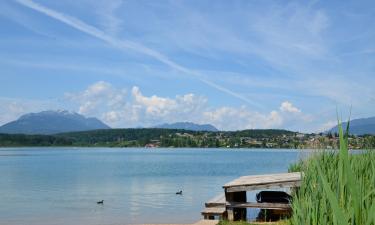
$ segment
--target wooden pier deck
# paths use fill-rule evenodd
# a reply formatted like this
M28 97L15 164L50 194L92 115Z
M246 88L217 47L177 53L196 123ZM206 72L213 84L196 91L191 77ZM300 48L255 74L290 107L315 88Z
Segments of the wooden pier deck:
M227 183L223 186L226 192L230 192L249 191L263 189L282 188L299 187L301 180L301 172L295 172L293 173L270 174L264 175L260 175L244 176Z
M226 205L225 194L223 193L211 199L205 203L205 209L201 212L204 217L204 219L215 219L215 216L219 218L217 219L223 219L226 215Z
M290 204L286 203L253 202L247 202L246 192L248 191L283 188L297 188L301 185L302 175L299 171L294 173L285 173L275 174L257 175L245 176L238 178L223 185L224 193L212 199L205 203L205 209L201 212L205 219L212 219L216 216L230 220L241 220L246 219L246 208L274 209L275 210L290 210L291 208Z
M219 206L225 207L226 205L225 194L223 193L211 199L205 203L205 206L208 207L221 207Z

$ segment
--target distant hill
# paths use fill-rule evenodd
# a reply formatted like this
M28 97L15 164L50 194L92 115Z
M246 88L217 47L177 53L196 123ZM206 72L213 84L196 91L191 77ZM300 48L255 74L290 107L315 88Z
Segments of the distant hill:
M351 120L350 123L350 134L360 135L369 134L375 134L375 117L370 117L368 118L364 118ZM335 133L338 133L338 129L337 126L336 126L331 129L327 132ZM343 127L346 127L347 123L343 123Z
M95 118L87 118L77 113L71 112L64 110L60 110L58 111L44 111L37 113L32 113L26 114L22 116L18 119L14 121L7 123L0 127L0 133L18 134L52 134L65 132L82 131L92 130L99 129L109 129L111 128L99 120Z
M176 122L178 123L173 123L169 124L167 123L155 126L154 128L174 129L181 129L195 131L218 131L218 129L212 125L208 124L197 124L189 122Z

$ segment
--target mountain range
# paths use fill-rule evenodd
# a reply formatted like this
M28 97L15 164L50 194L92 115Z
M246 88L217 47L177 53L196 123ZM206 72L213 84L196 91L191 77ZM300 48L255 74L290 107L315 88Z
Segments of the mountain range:
M48 111L44 111L37 113L29 113L22 116L16 120L0 126L0 133L18 134L52 134L68 132L83 131L102 129L110 129L110 127L98 119L93 117L87 118L84 116L77 113L64 110L60 110L54 111L50 110ZM355 119L350 121L350 133L356 135L375 134L375 117L365 118ZM177 122L175 123L166 123L155 126L154 128L175 129L181 129L193 131L218 131L218 129L212 125L208 124L197 124L190 122ZM326 132L337 133L338 131L337 125ZM347 123L346 122L342 124L345 128Z
M53 134L65 132L79 131L83 131L101 129L110 129L110 127L102 122L96 118L87 118L77 113L64 110L59 110L57 111L44 111L37 113L32 113L26 114L22 116L18 119L14 121L7 123L0 127L0 133L7 133L14 134L18 133L23 134Z
M218 131L218 129L212 125L208 124L197 124L189 122L175 122L177 123L172 123L168 124L168 123L158 125L153 128L175 129L181 129L195 131Z
M358 135L371 134L375 135L375 117L368 117L370 118L366 118L354 119L350 121L349 126L350 134ZM333 133L338 133L338 127L336 126L329 130L328 131L328 132ZM343 122L343 128L345 129L347 125L346 121L344 124Z
M49 110L36 113L29 113L22 116L18 119L0 126L0 133L17 134L54 134L67 132L84 131L103 129L110 129L110 127L98 119L96 118L87 118L83 115L65 110L59 110L55 111ZM154 128L177 129L181 129L195 131L219 131L215 127L209 124L197 124L189 122L178 122L169 124L167 123L155 126Z

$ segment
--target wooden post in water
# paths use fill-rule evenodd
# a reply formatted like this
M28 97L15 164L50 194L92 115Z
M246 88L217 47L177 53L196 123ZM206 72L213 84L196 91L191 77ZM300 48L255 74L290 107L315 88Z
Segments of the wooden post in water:
M227 218L229 221L246 220L247 214L246 208L233 208L231 207L227 209ZM246 191L242 191L238 192L225 192L226 201L230 203L230 202L245 203L247 202Z

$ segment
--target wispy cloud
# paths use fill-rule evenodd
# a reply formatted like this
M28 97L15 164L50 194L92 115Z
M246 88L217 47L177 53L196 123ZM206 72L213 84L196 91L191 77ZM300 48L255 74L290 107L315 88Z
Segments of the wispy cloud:
M123 24L121 19L120 18L116 16L116 14L123 4L123 0L111 0L113 1L108 1L98 2L96 13L100 16L101 25L104 27L105 31L115 36L121 31L122 24Z
M56 38L55 36L51 34L44 31L43 32L43 28L41 24L30 19L30 15L24 14L16 10L12 7L10 6L11 2L9 1L1 1L0 4L1 9L0 12L0 17L3 16L9 19L19 25L31 31L36 34L37 34L43 37L52 38L50 39ZM6 38L7 41L14 41L8 39L10 38Z
M74 28L99 39L106 42L111 45L119 49L125 50L129 49L146 55L151 57L167 65L176 70L181 72L195 77L202 82L216 89L239 99L249 104L257 107L261 107L261 105L235 92L213 82L208 80L201 77L201 74L195 71L181 65L175 62L170 59L165 55L157 51L132 41L122 39L118 39L114 37L107 34L101 30L78 19L74 17L62 13L46 7L40 4L34 2L30 0L15 0L22 5L39 12L66 24Z

